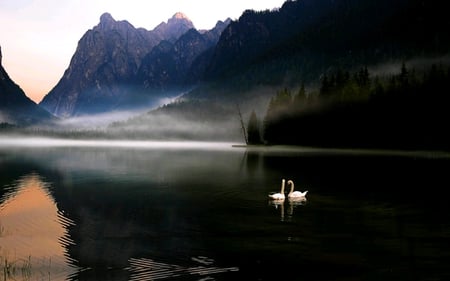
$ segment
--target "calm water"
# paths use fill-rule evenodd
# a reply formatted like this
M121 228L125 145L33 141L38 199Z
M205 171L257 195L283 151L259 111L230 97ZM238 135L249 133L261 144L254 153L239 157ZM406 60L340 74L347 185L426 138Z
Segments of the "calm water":
M450 203L444 192L450 187L450 155L441 153L407 153L386 151L325 150L319 149L274 147L261 149L232 147L229 143L102 142L26 140L18 141L0 139L0 280L405 280L450 280ZM268 201L267 193L280 190L281 178L294 180L297 190L308 190L307 201L302 203L286 201L278 205Z

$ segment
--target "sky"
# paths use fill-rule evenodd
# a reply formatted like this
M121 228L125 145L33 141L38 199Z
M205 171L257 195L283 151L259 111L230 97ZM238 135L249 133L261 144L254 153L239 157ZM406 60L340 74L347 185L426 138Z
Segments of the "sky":
M0 44L3 56L3 66L13 81L21 87L29 98L38 103L58 82L69 65L71 58L75 51L79 40L84 33L98 24L100 16L106 12L110 13L115 20L126 20L134 26L152 30L161 22L165 22L177 12L181 12L187 15L197 29L212 29L218 20L224 20L228 18L235 20L247 9L260 10L271 10L281 7L285 0L207 0L146 0L9 0L0 0Z

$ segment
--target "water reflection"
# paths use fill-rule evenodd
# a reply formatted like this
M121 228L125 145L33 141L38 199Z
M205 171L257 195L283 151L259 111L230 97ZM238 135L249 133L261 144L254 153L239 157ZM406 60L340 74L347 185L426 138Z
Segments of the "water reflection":
M131 276L130 281L136 281L155 280L171 278L176 278L194 276L200 276L208 278L211 278L210 275L221 273L239 271L239 268L235 267L227 267L227 268L212 266L214 260L202 256L194 257L191 259L198 264L191 266L184 266L159 262L150 259L144 258L137 259L133 258L129 260L130 266L125 269L131 272ZM204 280L216 280L214 279L201 279Z
M4 210L31 190L30 185L40 186L33 196L51 215L45 214L62 228L45 221L38 224L55 228L51 241L61 248L57 253L70 266L75 263L79 268L90 268L68 278L83 280L221 280L407 280L421 279L448 280L448 275L450 221L448 204L441 192L450 184L448 174L449 160L445 158L373 155L355 155L349 152L308 150L280 151L268 148L259 150L227 149L160 148L106 147L41 147L0 149L0 219L3 233L12 231L3 222ZM309 189L312 195L307 201L286 200L275 204L267 203L267 194L279 185L279 178L294 179ZM18 247L27 248L28 239L16 241ZM2 233L0 240L2 251L8 246ZM21 200L24 211L33 205ZM26 225L33 225L34 218L27 221ZM25 253L24 266L30 253ZM300 267L303 275L297 275Z
M280 216L280 221L283 222L289 222L293 221L294 211L297 207L305 205L307 203L307 199L305 198L289 198L285 200L270 200L268 201L268 205L275 208L277 210L279 210ZM287 211L285 211L285 205L287 205Z
M1 228L0 239L0 257L5 279L10 280L15 280L21 275L30 278L45 276L52 280L65 280L77 270L67 253L67 247L74 242L69 236L67 228L74 223L57 209L55 202L49 193L48 186L37 174L29 174L19 179L11 185L7 186L6 191L0 200L0 224Z

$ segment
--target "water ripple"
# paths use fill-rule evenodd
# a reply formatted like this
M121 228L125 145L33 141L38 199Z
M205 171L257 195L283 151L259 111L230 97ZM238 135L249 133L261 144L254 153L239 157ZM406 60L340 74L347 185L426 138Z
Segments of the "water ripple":
M155 280L171 278L194 275L199 276L205 276L222 273L239 271L239 267L224 267L226 268L210 266L214 261L206 257L200 256L192 258L192 260L205 265L203 265L188 267L177 265L158 262L151 259L143 258L132 258L129 260L130 266L125 269L131 272L131 281L138 281Z

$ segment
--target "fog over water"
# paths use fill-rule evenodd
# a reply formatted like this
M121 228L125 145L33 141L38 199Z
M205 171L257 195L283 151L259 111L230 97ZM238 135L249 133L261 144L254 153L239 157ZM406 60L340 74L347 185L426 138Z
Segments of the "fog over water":
M8 136L0 136L0 149L14 148L18 149L23 148L72 148L127 149L158 150L189 150L194 151L198 150L207 151L242 151L264 153L269 154L273 153L277 154L310 155L343 155L392 156L420 158L450 158L450 152L441 151L411 150L368 149L334 148L309 147L285 145L261 146L245 146L245 144L240 142L220 141L198 141L150 140L118 140L98 139L94 140L90 139L73 139L42 137L26 137L12 135Z
M131 148L154 149L182 149L205 150L227 150L232 149L232 145L237 143L225 142L213 142L191 141L156 141L150 140L146 141L140 140L90 140L68 139L47 138L41 137L27 137L7 136L5 137L0 137L0 148L5 147L28 147L32 148L47 147L76 147L121 148Z

